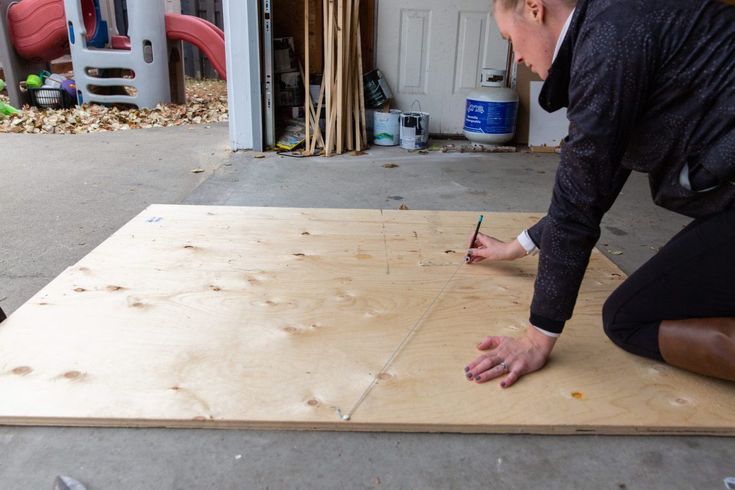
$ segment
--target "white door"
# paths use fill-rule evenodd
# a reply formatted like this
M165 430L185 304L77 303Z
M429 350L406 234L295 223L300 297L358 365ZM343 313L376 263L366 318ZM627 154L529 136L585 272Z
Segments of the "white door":
M415 108L431 114L431 134L462 134L464 122L465 96L479 84L480 70L487 67L505 69L507 55L507 42L502 39L492 14L491 0L378 0L377 63L394 94L394 105L405 112Z

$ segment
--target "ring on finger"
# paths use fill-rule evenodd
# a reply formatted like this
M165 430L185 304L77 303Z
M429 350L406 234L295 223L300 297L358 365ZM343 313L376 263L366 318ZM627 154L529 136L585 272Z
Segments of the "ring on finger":
M505 361L500 361L502 362L498 365L502 368L502 372L504 372L504 373L509 371L507 364L506 365Z

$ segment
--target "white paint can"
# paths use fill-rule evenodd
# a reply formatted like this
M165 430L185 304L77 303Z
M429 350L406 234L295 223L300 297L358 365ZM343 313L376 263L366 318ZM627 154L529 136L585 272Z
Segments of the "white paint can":
M426 148L428 143L430 115L424 112L410 112L401 114L400 119L400 144L402 148L409 150L416 150Z
M373 120L374 144L382 146L395 146L399 144L399 118L402 113L400 110L392 110L388 112L375 111Z

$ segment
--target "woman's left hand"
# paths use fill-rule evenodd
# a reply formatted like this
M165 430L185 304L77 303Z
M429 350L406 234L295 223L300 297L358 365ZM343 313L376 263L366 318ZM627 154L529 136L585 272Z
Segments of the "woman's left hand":
M468 380L483 384L508 373L500 385L503 389L510 387L521 377L539 370L545 366L557 339L546 335L530 325L525 333L519 337L487 337L478 345L478 349L487 352L465 366L465 373Z

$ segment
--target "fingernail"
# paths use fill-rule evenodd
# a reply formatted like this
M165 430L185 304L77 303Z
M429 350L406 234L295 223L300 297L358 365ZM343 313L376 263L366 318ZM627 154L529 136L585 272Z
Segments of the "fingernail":
M470 368L468 366L464 368L465 373L466 372L469 372Z
M473 377L472 373L467 373L466 375L467 379L472 379Z
M479 376L477 376L473 379L476 381L480 381L481 379L481 377Z
M508 385L504 382L502 382L501 385L502 388L506 388L507 386Z

